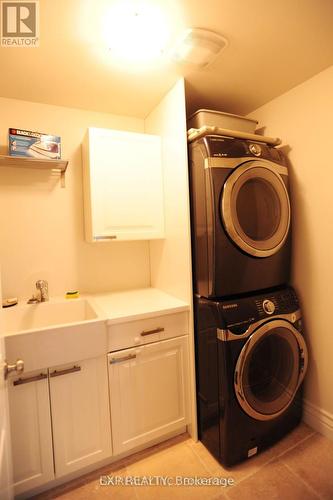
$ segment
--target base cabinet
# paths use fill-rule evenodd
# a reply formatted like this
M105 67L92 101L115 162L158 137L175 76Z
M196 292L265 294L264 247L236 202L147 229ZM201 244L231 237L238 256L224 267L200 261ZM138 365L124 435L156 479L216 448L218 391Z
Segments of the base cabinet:
M15 495L31 496L35 489L55 479L63 477L109 458L119 455L174 433L182 432L188 422L188 335L183 335L156 341L156 329L162 335L178 334L180 328L185 332L187 323L181 314L164 321L159 317L132 325L131 334L139 328L143 337L155 340L150 343L115 351L110 354L53 367L37 372L26 373L9 379L9 395L12 449L14 468ZM126 323L124 332L130 327Z
M51 423L47 369L43 372L33 372L25 375L20 378L11 379L9 383L9 397L10 419L13 466L15 495L37 487L53 479L54 475Z
M136 348L132 348L108 354L110 399L111 405L111 416L114 454L119 454L136 447L175 430L186 424L187 406L187 390L186 386L187 360L187 335L169 340L162 341Z
M112 455L111 444L107 372L106 359L103 357L81 361L75 364L60 366L50 369L50 389L54 446L54 454L56 477L78 470Z
M108 387L106 355L99 357L51 368L42 372L24 374L21 378L11 379L9 385L10 420L14 477L14 489L16 495L32 490L54 479L75 471L99 461L112 455Z

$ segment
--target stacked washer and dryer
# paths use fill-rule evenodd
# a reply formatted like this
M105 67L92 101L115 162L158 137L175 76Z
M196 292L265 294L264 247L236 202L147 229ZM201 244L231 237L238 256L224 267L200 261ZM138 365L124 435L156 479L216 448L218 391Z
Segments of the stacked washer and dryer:
M291 246L290 228L291 212L287 161L282 151L276 147L280 140L253 134L257 122L233 115L205 110L198 110L189 121L189 157L195 324L198 421L199 438L212 454L227 467L254 455L274 443L297 425L302 417L302 382L306 372L308 359L306 346L302 333L301 311L295 291L289 286Z

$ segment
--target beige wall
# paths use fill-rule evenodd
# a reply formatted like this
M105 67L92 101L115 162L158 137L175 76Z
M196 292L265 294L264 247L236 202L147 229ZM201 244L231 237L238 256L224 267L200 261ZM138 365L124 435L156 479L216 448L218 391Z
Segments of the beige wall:
M141 132L145 129L143 120L127 117L33 103L16 100L0 98L0 154L7 154L7 136L9 126L44 132L62 136L63 158L68 159L69 163L65 189L61 189L58 177L51 176L49 172L4 168L0 168L0 260L2 268L2 287L3 297L13 296L26 297L33 292L35 280L40 278L49 280L50 295L63 295L66 290L78 288L82 292L93 292L150 286L149 253L149 242L115 242L95 244L89 244L84 241L83 223L81 143L86 130L89 126L121 129Z
M187 302L190 306L189 337L190 375L190 389L189 393L190 423L188 429L193 438L197 440L195 373L194 336L192 305L193 301L192 292L191 244L190 225L189 196L186 124L185 95L184 81L182 77L145 119L145 133L159 134L162 138L162 156L164 191L165 225L166 239L150 241L151 282L154 287L159 288Z
M186 120L184 82L181 78L177 83L146 118L145 123L145 132L162 136L162 156L164 191L165 227L166 238L162 240L154 240L150 242L151 278L152 286L162 289L189 303L192 301L191 268L191 246L188 183Z
M300 297L303 311L306 335L310 351L310 361L306 384L305 420L315 427L333 438L333 336L332 329L333 295L332 291L333 279L333 176L332 152L333 117L333 66L258 109L249 115L259 120L260 125L266 125L265 134L282 137L283 143L290 146L291 180L293 216L293 270L292 281Z

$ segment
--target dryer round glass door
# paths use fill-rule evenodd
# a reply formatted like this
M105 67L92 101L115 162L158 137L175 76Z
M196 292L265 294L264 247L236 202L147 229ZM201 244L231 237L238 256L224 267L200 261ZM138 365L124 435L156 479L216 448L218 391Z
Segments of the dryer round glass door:
M263 161L250 161L236 168L225 183L221 199L221 217L226 230L232 240L240 248L248 254L258 257L265 257L275 254L281 247L287 238L290 225L290 204L287 189L278 170L287 175L287 168L267 162Z
M237 361L234 382L235 390L238 401L245 412L252 417L259 420L267 420L275 418L285 411L291 403L306 373L308 358L306 345L302 335L286 320L272 320L259 327L249 338L243 348Z

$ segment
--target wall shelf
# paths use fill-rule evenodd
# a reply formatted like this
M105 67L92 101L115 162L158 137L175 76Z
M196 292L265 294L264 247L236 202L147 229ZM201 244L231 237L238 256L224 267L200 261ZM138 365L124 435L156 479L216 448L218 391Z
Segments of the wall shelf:
M65 187L65 173L68 165L68 161L59 159L60 160L46 159L40 159L25 157L19 157L4 155L0 155L0 167L30 168L37 169L48 170L46 169L57 171L60 173L61 187Z

